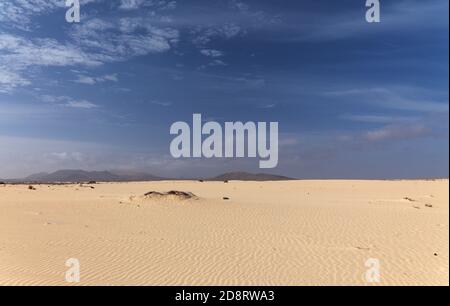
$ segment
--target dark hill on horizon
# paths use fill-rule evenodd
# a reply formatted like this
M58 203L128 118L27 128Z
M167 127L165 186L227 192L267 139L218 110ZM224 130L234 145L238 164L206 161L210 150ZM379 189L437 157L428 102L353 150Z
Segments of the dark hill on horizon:
M61 170L50 173L45 172L33 174L27 177L20 179L0 179L1 182L18 183L24 182L29 183L70 183L96 181L97 182L121 182L144 181L178 180L181 180L177 178L163 178L142 172L126 171L122 170L98 171L70 170ZM205 178L204 181L230 181L234 180L243 181L270 181L293 180L293 178L283 176L261 173L257 174L245 172L230 172L211 178ZM190 179L194 181L198 179Z
M103 171L95 171L73 170L60 170L52 173L40 173L34 174L22 179L15 180L13 181L34 182L59 182L63 183L82 182L92 181L109 182L145 181L151 181L162 180L164 179L150 174L133 172L125 172Z

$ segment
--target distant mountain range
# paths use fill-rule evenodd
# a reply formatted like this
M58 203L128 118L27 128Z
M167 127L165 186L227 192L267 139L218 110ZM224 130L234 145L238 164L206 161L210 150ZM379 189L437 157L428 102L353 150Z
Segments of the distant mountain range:
M2 181L17 182L27 182L46 183L59 182L63 183L74 182L87 182L91 181L110 182L146 181L151 181L164 180L162 178L145 173L133 172L109 171L94 171L72 170L60 170L52 173L39 173L31 175L22 179L10 180L4 180Z
M95 171L73 170L60 170L52 173L40 173L34 174L22 179L7 180L0 179L0 182L5 182L16 183L20 182L35 183L62 183L85 182L93 181L100 182L120 182L143 181L151 181L172 180L169 178L163 178L146 173L129 171ZM244 172L233 172L229 173L226 173L213 178L204 179L211 181L229 181L233 180L250 181L269 181L292 180L292 178L282 176L267 174L255 174Z

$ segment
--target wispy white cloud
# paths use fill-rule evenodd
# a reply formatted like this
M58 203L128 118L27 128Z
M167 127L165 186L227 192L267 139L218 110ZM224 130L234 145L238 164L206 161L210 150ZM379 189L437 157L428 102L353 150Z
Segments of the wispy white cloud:
M77 152L53 152L46 155L50 158L53 158L57 160L64 161L74 161L81 162L85 159L85 155L83 153Z
M33 66L42 66L46 67L57 66L61 67L72 66L98 66L106 63L126 60L133 57L169 51L178 41L179 31L169 28L160 28L144 23L144 28L141 28L140 19L124 18L116 22L109 22L99 19L92 19L75 26L71 34L73 42L62 42L49 38L37 38L31 39L16 35L0 32L0 66L2 70L0 77L0 91L9 92L15 88L30 84L31 80L26 77L24 71ZM78 80L86 84L92 84L103 81L116 81L117 76L109 75L100 78L83 77Z
M143 0L121 0L120 2L119 8L125 10L132 10L137 9L141 7L145 1Z
M78 76L78 78L75 82L82 84L91 85L95 85L97 82L96 78L95 78L88 76Z
M347 114L345 115L341 115L339 119L352 121L356 122L369 123L373 123L388 124L403 122L411 122L419 120L419 118L417 117L396 116L382 115L375 115L365 114L351 115Z
M261 107L261 108L266 109L272 109L276 107L277 105L276 103L272 103L270 104L266 104L262 106Z
M268 14L255 10L241 1L229 1L220 5L225 11L213 6L206 11L210 11L200 18L189 18L172 10L177 9L177 2L168 0L116 0L109 7L118 10L114 19L90 13L83 8L86 4L100 2L105 0L81 0L84 14L82 23L71 25L68 29L68 35L64 40L51 38L41 38L37 35L33 38L17 33L0 32L0 66L3 70L0 80L0 90L8 93L18 87L31 84L33 80L24 72L30 67L98 66L107 63L128 60L135 57L164 53L176 48L182 34L199 48L201 53L214 59L205 66L227 66L226 62L219 58L225 54L221 51L206 47L211 41L218 39L228 40L247 33L248 29L267 22L271 19ZM27 27L35 16L48 14L59 9L65 9L65 0L13 0L0 2L0 20L9 25L23 25ZM92 85L103 81L89 75L79 76L77 82ZM174 14L168 15L170 9Z
M369 115L355 116L344 116L343 119L348 120L354 120L358 122L368 123L379 127L368 129L357 129L347 133L340 133L337 137L338 141L353 146L365 146L383 143L393 143L410 142L419 139L439 138L444 139L448 138L448 115L432 113L434 114L421 117L387 116L373 116Z
M117 74L107 74L109 75L105 75L99 78L100 81L106 81L117 82L119 81L118 76Z
M66 107L84 109L91 109L99 107L99 106L89 101L82 99L76 99L66 96L60 96L44 95L40 97L42 101L53 104Z
M31 83L30 82L17 73L13 71L8 71L6 67L0 66L0 93L6 93L10 92L15 88L21 86L29 85Z
M191 35L193 35L193 43L198 46L202 47L213 41L215 39L230 39L235 37L243 33L242 27L233 22L228 22L228 23L211 26L204 26L200 25L191 30Z
M311 10L307 10L300 12L284 12L282 20L271 29L279 35L268 36L268 39L288 41L314 42L335 41L358 37L367 37L374 34L390 33L394 28L397 33L409 31L412 29L420 27L421 31L425 28L432 29L448 29L448 17L441 13L448 10L448 1L434 0L427 1L411 0L398 0L400 1L384 2L382 8L382 18L381 22L375 25L367 23L365 19L364 10L346 10L338 11L334 10L317 12ZM364 9L364 1L360 6Z
M23 37L16 36L9 34L0 33L0 50L2 53L0 60L0 64L17 69L26 68L33 65L46 66L60 66L83 65L94 66L103 63L95 55L89 54L72 44L62 44L56 40L47 38L43 39L27 39Z
M177 3L176 1L166 0L120 0L119 9L124 10L135 10L144 7L150 7L161 10L166 10L173 9L175 8Z
M399 87L395 88L381 87L375 87L373 88L356 88L325 92L324 94L329 97L347 98L349 101L353 101L356 103L367 103L387 109L391 109L422 112L448 112L449 110L448 95L445 100L437 101L432 97L430 97L432 93L427 92L419 88Z
M224 53L222 51L211 49L204 49L200 50L201 53L202 54L208 57L216 58L224 56Z
M152 100L148 102L151 104L152 104L165 107L169 107L173 105L173 103L168 101Z
M78 75L78 79L74 81L81 84L90 85L94 85L99 83L103 83L108 81L111 82L117 82L119 81L118 76L117 74L110 74L106 75L95 77L83 75Z
M363 137L365 140L377 142L379 141L396 140L404 140L418 138L423 137L429 134L432 131L423 124L410 124L406 125L390 125L382 128L369 131L364 134Z
M179 34L177 30L170 28L160 28L147 23L145 19L139 18L122 18L116 21L107 21L100 19L93 19L86 21L81 24L76 26L70 35L76 43L83 48L100 55L104 61L122 61L137 56L141 56L156 53L162 53L168 51L178 42Z
M90 102L86 100L69 100L65 105L65 106L73 108L90 109L99 107L97 105Z
M4 0L0 2L0 21L6 26L23 30L30 30L31 21L34 16L42 15L50 13L56 10L65 8L65 4L66 0ZM105 1L103 0L80 0L80 4L84 6L90 3Z
M31 82L25 75L28 68L34 66L42 66L46 67L55 66L59 67L80 65L91 66L97 66L102 64L100 58L94 54L90 54L71 44L62 44L53 39L26 39L26 38L4 33L0 33L0 67L2 68L0 74L0 90L3 92L8 92L19 86L29 85Z
M210 66L227 66L228 64L222 60L218 59L215 59L208 64Z
M111 148L107 146L97 143L78 142L74 141L51 139L43 139L31 137L13 137L0 135L0 142L2 146L0 150L0 162L2 166L0 170L0 177L5 178L17 178L24 177L36 172L49 171L53 171L63 169L94 168L104 163L101 158L102 154L104 156L111 152Z
M180 170L175 163L172 157L159 152L128 150L122 146L115 146L106 144L99 142L83 142L71 140L47 139L28 137L16 137L4 136L0 134L0 142L2 145L0 148L0 178L22 178L33 173L44 172L50 172L65 169L85 169L90 171L97 170L101 171L103 170L122 169L126 170L135 169L152 172L168 175L167 170L173 170L173 175L178 176ZM189 164L188 161L182 164Z

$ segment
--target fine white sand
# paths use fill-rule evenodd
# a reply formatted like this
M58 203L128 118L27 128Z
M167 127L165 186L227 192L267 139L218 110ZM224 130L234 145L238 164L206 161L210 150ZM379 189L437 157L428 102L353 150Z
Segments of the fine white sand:
M36 190L29 190L25 185L0 186L0 285L65 285L66 259L77 258L81 265L81 285L373 285L365 280L366 262L370 257L380 261L381 285L449 285L449 180L431 181L300 181L278 182L184 182L106 183L94 185L95 189L73 185L35 185ZM142 196L149 191L167 192L171 190L193 192L199 198L185 199L175 196Z

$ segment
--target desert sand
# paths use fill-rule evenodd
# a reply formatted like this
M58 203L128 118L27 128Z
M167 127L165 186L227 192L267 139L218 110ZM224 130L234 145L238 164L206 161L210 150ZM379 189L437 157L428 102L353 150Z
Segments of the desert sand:
M213 182L177 181L130 183L101 183L89 186L71 185L34 185L36 190L30 190L27 185L0 185L0 285L65 285L66 262L70 257L79 260L81 267L81 282L77 285L449 285L449 180L425 181L351 181ZM365 278L367 268L364 263L371 258L379 260L381 283L369 283ZM191 192L197 197L157 194L143 195L151 191L163 193L172 190Z

